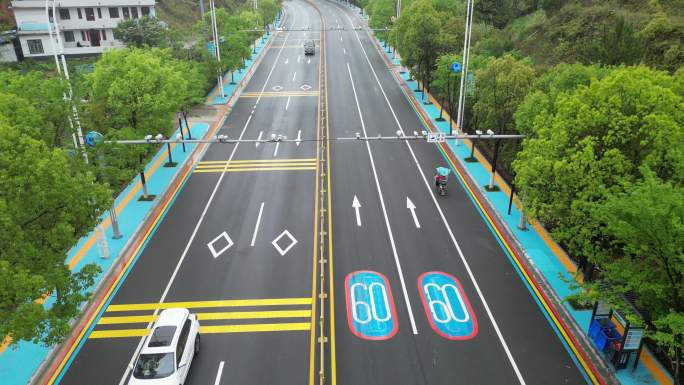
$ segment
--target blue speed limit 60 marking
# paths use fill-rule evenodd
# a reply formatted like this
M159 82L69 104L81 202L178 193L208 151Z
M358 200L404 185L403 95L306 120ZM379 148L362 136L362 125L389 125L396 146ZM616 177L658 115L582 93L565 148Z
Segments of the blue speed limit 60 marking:
M372 340L383 340L391 338L397 333L398 323L392 294L388 280L385 276L377 272L364 270L352 272L347 275L345 281L348 326L353 334L360 338Z
M478 333L478 326L476 318L469 301L460 283L455 277L443 272L428 272L421 275L418 279L418 287L427 317L433 330L442 337L453 340L461 340L473 338Z

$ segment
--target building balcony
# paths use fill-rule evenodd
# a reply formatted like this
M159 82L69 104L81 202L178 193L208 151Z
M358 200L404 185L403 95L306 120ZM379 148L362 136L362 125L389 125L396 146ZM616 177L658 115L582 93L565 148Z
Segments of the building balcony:
M123 19L97 19L94 21L88 21L84 19L70 19L68 20L60 20L57 24L60 31L67 30L95 29L114 29Z

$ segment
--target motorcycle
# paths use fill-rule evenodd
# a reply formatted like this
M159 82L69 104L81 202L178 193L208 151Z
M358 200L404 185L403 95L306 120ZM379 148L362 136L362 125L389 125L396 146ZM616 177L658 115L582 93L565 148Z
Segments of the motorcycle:
M446 187L449 175L451 171L450 169L443 167L437 167L436 170L435 180L436 186L438 191L437 191L440 196L446 196L447 192L447 187Z

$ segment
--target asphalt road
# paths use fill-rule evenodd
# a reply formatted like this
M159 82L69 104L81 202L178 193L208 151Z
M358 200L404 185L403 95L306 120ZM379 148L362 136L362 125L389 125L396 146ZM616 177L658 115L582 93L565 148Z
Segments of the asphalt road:
M326 291L332 303L323 309L327 342L324 346L325 384L578 384L586 381L511 262L461 186L452 179L447 197L435 197L432 181L435 166L446 164L435 147L427 143L383 142L333 142L328 149L318 137L348 137L358 133L390 135L424 129L366 32L351 30L361 22L348 8L329 1L313 0L320 12L306 0L285 1L284 31L278 33L219 133L235 138L254 139L277 135L304 139L300 144L227 144L211 145L116 293L99 323L67 368L61 384L99 385L124 383L148 322L130 316L152 316L160 304L180 302L199 314L202 327L216 326L202 337L201 355L193 362L187 384L311 384L319 382L318 317L319 239L332 241L332 249L324 248ZM313 38L318 48L315 56L305 56L301 43ZM318 232L321 207L328 216L323 236ZM328 188L332 201L318 204ZM319 174L327 174L326 184L319 185ZM221 361L225 363L219 379L216 374ZM324 56L326 73L320 76ZM327 93L319 91L324 80Z

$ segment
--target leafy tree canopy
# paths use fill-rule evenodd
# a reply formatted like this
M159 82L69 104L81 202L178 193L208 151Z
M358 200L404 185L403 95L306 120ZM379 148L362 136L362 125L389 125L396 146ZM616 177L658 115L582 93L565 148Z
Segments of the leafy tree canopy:
M170 43L170 32L168 26L162 21L152 16L144 16L140 18L125 20L119 23L114 31L115 38L120 40L129 47L156 47L165 46Z

